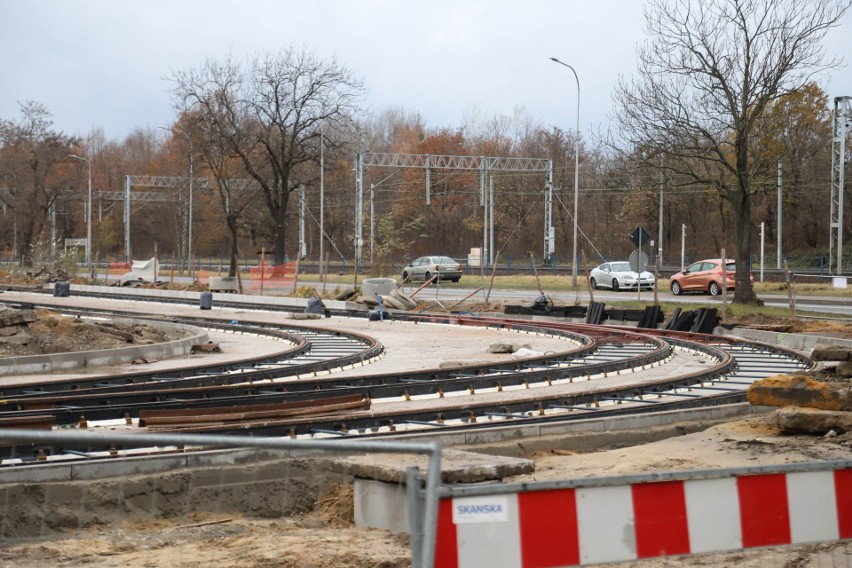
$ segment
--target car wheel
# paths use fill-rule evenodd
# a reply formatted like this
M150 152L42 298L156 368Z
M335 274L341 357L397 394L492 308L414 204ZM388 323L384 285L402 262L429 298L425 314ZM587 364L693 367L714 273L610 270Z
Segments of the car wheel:
M591 278L589 283L591 288L591 289L596 290L597 288L597 283L595 279L596 278Z
M709 294L712 296L717 296L721 294L721 289L718 283L714 282L711 282L709 286Z
M460 276L459 278L455 278L451 280L454 283L458 283L460 280Z
M424 275L424 281L428 281L430 280L432 276L430 272L426 271Z
M406 272L408 271L404 271L402 274L403 282L408 282L410 279L410 275Z
M619 291L619 284L617 279L613 279L612 282L612 290L615 291Z
M671 290L674 295L679 295L682 293L682 289L680 284L676 281L671 283Z

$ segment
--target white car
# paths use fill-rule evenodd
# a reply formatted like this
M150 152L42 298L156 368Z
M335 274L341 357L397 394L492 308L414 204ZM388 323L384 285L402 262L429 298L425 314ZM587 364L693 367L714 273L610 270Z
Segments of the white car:
M629 262L624 261L622 262L616 262L604 263L591 270L589 284L592 289L607 288L617 291L623 289L637 289L641 284L641 288L653 289L655 285L655 278L653 274L647 271L642 272L641 275L631 269Z

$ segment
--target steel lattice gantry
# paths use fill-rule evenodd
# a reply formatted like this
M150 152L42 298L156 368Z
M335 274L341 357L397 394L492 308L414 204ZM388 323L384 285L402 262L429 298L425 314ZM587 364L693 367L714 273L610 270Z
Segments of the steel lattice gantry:
M486 192L486 180L488 173L493 171L514 172L542 172L547 175L544 223L544 254L546 261L550 260L555 251L555 233L552 222L553 172L551 159L501 157L382 153L358 153L356 157L356 195L355 252L357 266L361 265L363 241L363 170L367 167L416 168L425 170L426 182L426 205L430 204L431 170L457 170L478 171L480 175L480 204L485 210L485 217L488 218L490 203L491 223L493 224L493 193ZM493 262L493 226L491 228L491 241L487 238L488 224L486 220L484 231L482 258Z
M852 97L844 96L834 98L832 145L832 171L831 176L829 264L829 274L842 275L843 233L844 185L846 148L845 144L849 123L852 119L852 107L850 103ZM832 263L835 247L837 252L834 271Z
M167 194L160 192L147 192L131 195L131 187L166 188L181 187L194 184L197 189L204 190L210 190L216 187L216 181L210 178L194 178L170 176L125 175L124 208L125 242L125 253L127 261L131 259L130 227L130 201L162 201L175 199ZM255 179L228 179L229 187L236 190L253 189L259 189L260 185ZM112 196L119 192L107 192Z

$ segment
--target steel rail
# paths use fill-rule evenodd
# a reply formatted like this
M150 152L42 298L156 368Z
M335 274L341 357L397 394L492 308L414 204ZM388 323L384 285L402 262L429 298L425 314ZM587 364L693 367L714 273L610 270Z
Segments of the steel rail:
M516 384L553 373L553 367L596 353L596 342L557 329L552 334L585 340L585 344L576 349L504 364L473 365L444 369L415 372L377 374L361 377L335 378L315 378L311 375L292 381L234 381L233 384L184 388L172 381L162 390L139 390L136 384L126 385L122 388L90 389L87 393L77 390L65 392L33 393L18 397L8 397L4 402L7 409L2 415L8 416L52 412L60 423L76 422L81 413L91 420L119 418L127 414L135 416L139 408L149 408L153 404L170 408L212 406L238 403L243 398L249 398L253 404L268 404L278 402L304 400L338 395L345 391L360 392L371 398L400 396L441 390L466 389L473 384L475 388L485 388L501 381L507 385ZM666 356L663 343L658 343L655 354L633 357L638 364ZM618 361L599 365L611 371L626 367L628 363ZM562 374L571 374L567 369Z
M717 364L697 372L621 387L596 385L588 390L569 394L533 395L512 400L473 404L469 401L424 410L400 411L393 413L357 412L320 418L242 423L229 429L220 427L187 429L181 431L283 436L328 435L347 437L409 435L408 426L426 428L428 432L451 431L461 428L485 428L517 422L528 424L577 419L604 414L634 413L739 401L745 398L745 386L758 376L753 369L807 369L813 365L806 357L782 348L739 339L690 333L557 322L534 322L505 318L491 318L438 314L426 316L394 314L399 319L514 329L517 325L538 332L548 331L587 336L596 348L584 354L585 359L600 358L609 345L629 351L625 346L655 343L657 356L674 348L699 352L715 360ZM472 393L491 388L503 389L502 382L489 381L492 374L504 382L513 371L488 365L479 372L463 376L449 376L453 371L430 371L434 375L420 380L407 374L390 374L398 379L405 379L405 396L435 396L462 385ZM630 366L617 368L622 361L605 361L583 365L576 358L556 362L562 378L588 377L593 373L619 372ZM527 365L527 378L514 386L557 380L545 359ZM364 389L365 396L399 396L399 384L390 387L380 383ZM7 448L1 451L4 457L16 456L31 460L35 448ZM364 387L346 385L327 390L336 396ZM636 366L662 362L662 357L643 361L641 356L632 355ZM246 397L257 400L282 393L265 394L259 387ZM81 454L92 456L105 448L86 448ZM767 357L781 361L779 367L770 366ZM49 452L63 452L68 448L40 448ZM385 374L381 381L394 380ZM184 401L174 400L170 404L179 405ZM130 434L127 447L133 447Z
M170 371L145 371L92 378L77 378L33 384L5 385L0 393L0 406L5 401L47 395L78 395L89 390L103 394L118 391L163 389L166 384L172 389L180 387L189 388L215 385L219 381L250 383L287 375L311 374L363 362L381 355L383 346L373 338L364 335L325 328L276 325L260 322L227 323L213 319L174 317L170 321L229 332L262 335L294 343L292 348L260 357L240 359L227 363L197 365ZM351 343L353 347L345 356L320 357L320 360L298 365L292 364L296 359L320 352L323 348L318 342L328 337L341 345ZM99 315L119 315L130 318L129 312L111 312L100 309ZM133 319L144 320L163 320L139 315ZM253 370L263 365L267 368ZM239 382L236 375L228 373L239 373ZM69 313L61 309L56 311Z

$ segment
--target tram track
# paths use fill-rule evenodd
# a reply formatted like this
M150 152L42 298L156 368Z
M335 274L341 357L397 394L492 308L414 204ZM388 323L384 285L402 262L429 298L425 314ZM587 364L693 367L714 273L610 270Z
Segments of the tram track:
M82 414L90 421L132 421L147 410L172 410L189 417L212 408L304 403L343 396L360 396L372 406L368 409L345 409L311 416L278 418L267 416L226 423L194 422L188 417L182 424L148 427L157 431L278 436L386 437L417 433L487 428L499 425L575 420L592 416L638 413L741 401L750 382L769 375L810 369L810 360L789 350L743 340L670 331L612 327L549 321L536 321L443 314L424 316L397 313L392 317L425 324L477 326L531 333L557 334L573 344L570 350L507 364L489 364L413 372L374 374L336 378L329 371L343 361L333 358L287 369L245 369L246 363L227 369L207 369L198 377L199 370L166 379L156 374L93 380L91 384L67 383L40 390L26 389L5 393L0 418L23 419L50 414L60 428L75 427ZM111 449L92 447L85 448L0 446L0 458L33 461L41 454L91 458ZM700 370L660 372L677 357L699 357L706 362ZM287 339L297 346L303 346L297 326L288 326L273 332L293 336ZM410 408L381 409L394 400ZM613 380L627 374L640 377L637 381ZM658 369L653 377L641 379L645 369ZM130 435L126 446L110 453L134 447ZM367 359L361 354L354 356L362 365ZM256 324L241 320L240 325L252 327ZM314 326L304 333L317 333ZM197 323L208 319L190 318Z

